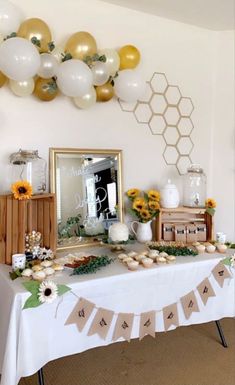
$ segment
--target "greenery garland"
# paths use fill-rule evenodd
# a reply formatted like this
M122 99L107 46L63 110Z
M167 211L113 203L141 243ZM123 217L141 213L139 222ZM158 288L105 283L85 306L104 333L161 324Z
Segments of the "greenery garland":
M85 264L73 269L73 271L72 275L80 275L85 274L94 273L102 267L103 267L113 262L113 259L110 258L106 256L101 256L90 260L87 264Z
M165 252L169 255L178 256L194 256L198 255L198 253L190 248L189 248L185 246L167 246L161 245L163 246L153 245L149 245L149 248L152 249L158 250L160 252Z

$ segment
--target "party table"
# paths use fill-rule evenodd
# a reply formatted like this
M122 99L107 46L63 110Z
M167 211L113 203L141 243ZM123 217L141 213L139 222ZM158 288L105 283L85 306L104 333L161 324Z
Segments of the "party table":
M72 290L50 304L44 304L36 308L22 309L26 300L31 294L22 286L23 278L19 278L14 281L10 280L9 276L10 266L0 265L0 359L1 385L16 385L22 377L32 375L50 361L61 357L83 352L88 349L113 343L113 337L115 322L119 313L130 313L134 314L131 338L139 338L139 331L140 315L144 312L156 311L156 321L155 328L156 332L165 331L163 316L163 309L172 304L177 304L179 325L183 326L207 322L235 316L235 289L233 272L230 279L225 279L223 287L219 285L211 272L222 258L222 254L202 254L195 257L178 257L175 263L156 265L148 269L141 267L136 271L130 271L116 259L113 263L103 268L95 274L91 274L80 276L71 276L71 271L67 270L57 274L52 278L56 284L67 284ZM78 301L81 297L95 304L96 308L108 309L114 311L114 317L105 340L97 334L87 335L94 317L89 318L83 330L79 331L75 323L65 324ZM192 313L190 317L186 318L179 299L192 291L194 290L199 310ZM202 301L196 288L208 276L215 295L210 297L205 306ZM87 254L100 254L114 256L110 249L105 247L86 249ZM128 245L127 249L145 248L141 245ZM175 329L172 325L168 330ZM117 342L124 340L120 337Z

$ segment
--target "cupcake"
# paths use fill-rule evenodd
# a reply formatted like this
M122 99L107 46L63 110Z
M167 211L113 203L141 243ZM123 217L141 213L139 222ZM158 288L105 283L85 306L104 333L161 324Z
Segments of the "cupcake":
M196 245L196 249L198 253L204 253L206 248L204 245L201 244L197 246Z
M176 259L177 258L173 255L169 255L165 257L168 263L169 262L174 262Z
M130 251L128 254L129 257L135 257L137 254L138 253L134 251Z
M34 272L38 272L42 270L43 270L43 266L39 265L36 265L32 266L33 273Z
M133 258L129 257L127 257L123 259L122 262L127 264L129 262L133 261Z
M156 262L159 263L166 263L166 261L167 261L165 257L161 256L157 256L159 257L156 257Z
M53 262L48 260L43 260L45 261L42 261L40 265L45 268L49 267L53 265Z
M64 266L60 264L53 264L51 267L56 271L60 271L64 270Z
M141 260L141 261L144 267L147 268L151 267L153 264L153 260L151 258L147 258L148 257L144 258Z
M46 277L46 275L44 271L37 271L33 273L32 276L34 280L41 281L45 279Z
M118 255L118 259L121 260L126 259L124 258L128 258L128 255L126 254L122 253Z
M138 261L133 260L128 262L127 263L128 269L132 271L134 271L138 269L139 263Z
M209 253L214 253L216 249L216 247L215 246L210 244L211 245L207 245L206 247L206 251Z
M218 251L221 253L225 253L227 249L227 246L224 244L217 244L217 246L216 246Z
M56 272L55 271L53 268L49 267L45 268L43 271L46 275L47 276L52 275Z
M23 277L31 277L33 273L33 270L28 268L24 270L23 271L21 274Z

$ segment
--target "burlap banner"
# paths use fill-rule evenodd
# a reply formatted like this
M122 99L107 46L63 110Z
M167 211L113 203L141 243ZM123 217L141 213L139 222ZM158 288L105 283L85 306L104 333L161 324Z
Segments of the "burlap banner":
M76 324L77 328L81 332L85 326L92 312L96 305L92 303L86 300L87 299L80 298L74 308L67 320L65 324L66 325L72 324Z
M114 315L114 311L102 308L97 308L95 304L83 298L80 298L66 321L65 325L75 324L81 333L96 307L97 310L87 334L89 337L97 333L102 339L106 339L112 323ZM162 309L163 314L164 328L166 332L171 326L179 327L179 320L177 304L180 302L186 319L189 319L193 312L199 312L198 302L194 291L193 290L186 295L180 298L178 302L169 305ZM126 341L130 341L135 315L132 313L118 313L112 338L113 342L123 337ZM150 335L155 338L156 320L156 314L162 310L153 310L139 314L140 318L139 325L139 340L143 339L145 335ZM208 276L196 288L204 305L206 305L210 297L215 297L216 295ZM233 277L231 274L223 263L219 262L213 269L211 273L222 289L225 279Z
M198 304L196 298L194 291L192 291L186 295L185 296L180 298L180 299L183 309L186 319L189 319L192 313L195 312L199 312Z
M111 325L114 313L115 312L106 309L100 308L99 308L94 318L90 328L88 332L88 336L90 336L94 334L98 334L102 339L105 339L107 335Z
M177 303L175 303L163 308L163 317L165 329L166 332L170 327L171 326L179 326L178 311L177 307Z
M227 278L231 278L232 276L228 270L225 266L225 265L220 262L213 268L212 273L214 277L218 283L220 287L223 287L225 279Z
M151 335L154 339L155 337L155 322L156 312L154 311L149 311L151 312L146 312L141 314L140 317L139 337L139 340L141 340L147 335Z
M211 297L215 296L215 293L210 282L208 278L205 278L197 287L197 289L204 305L206 305L207 301L208 301L209 297Z
M117 318L114 331L112 340L115 341L122 337L129 342L130 340L132 329L134 317L134 314L132 313L119 313Z

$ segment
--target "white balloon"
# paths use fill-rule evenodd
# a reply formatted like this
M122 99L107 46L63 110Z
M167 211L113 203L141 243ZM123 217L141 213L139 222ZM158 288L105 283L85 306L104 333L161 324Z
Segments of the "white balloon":
M108 81L109 77L109 73L105 63L97 61L98 62L95 62L91 69L93 76L93 84L97 86L100 86L104 84Z
M52 77L56 74L59 64L58 60L55 57L48 53L43 53L40 55L41 63L41 64L38 71L38 75L42 78L48 79Z
M115 78L115 82L114 89L117 96L118 97L122 100L126 102L134 102L136 101L144 94L146 86L146 82L142 79L138 71L129 69L124 70L120 71L117 78Z
M64 52L64 48L61 46L57 46L51 51L51 55L52 55L58 60L59 64L62 60Z
M82 96L83 97L78 97L73 99L75 105L80 108L82 109L86 109L91 107L92 106L96 103L96 92L94 87L92 87L89 92Z
M115 75L118 70L119 70L120 64L120 58L118 52L113 49L105 48L107 49L100 50L99 53L100 56L105 55L106 59L106 60L105 64L108 69L108 71L111 76Z
M9 78L18 81L22 81L30 78L36 75L38 70L40 66L40 56L36 47L32 43L25 39L18 37L10 38L3 42L0 46L0 70Z
M92 85L93 78L92 73L90 69L83 61L76 59L72 59L64 62L59 65L57 73L57 83L58 87L64 95L71 97L79 97L84 95L89 92Z
M23 81L18 81L20 82L10 79L9 83L10 87L10 88L15 95L22 97L28 96L32 94L34 90L35 83L33 78L30 78L30 79Z
M14 32L17 32L21 23L23 20L23 16L21 10L16 7L15 5L10 2L6 0L0 0L0 33L5 36L6 36Z

